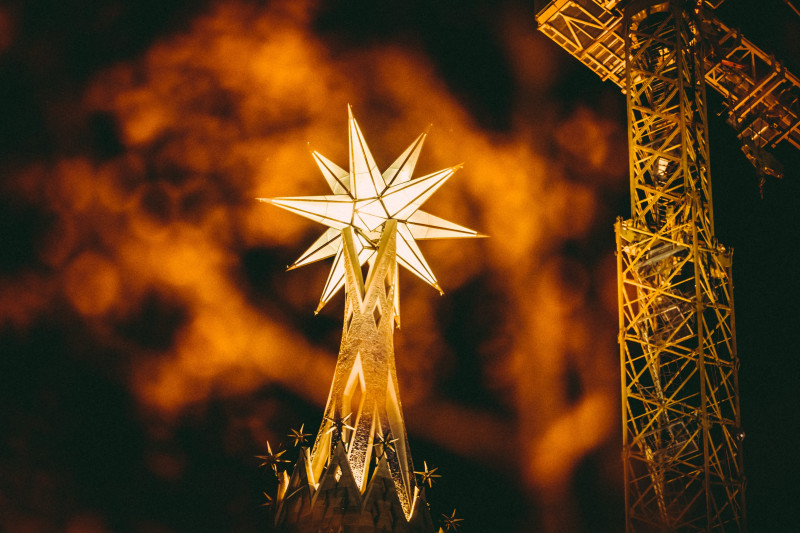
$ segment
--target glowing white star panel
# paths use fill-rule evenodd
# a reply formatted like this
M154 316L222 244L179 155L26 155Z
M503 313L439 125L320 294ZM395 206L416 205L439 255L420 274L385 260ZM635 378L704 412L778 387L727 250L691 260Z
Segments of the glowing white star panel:
M447 168L413 180L412 175L427 133L421 134L381 175L349 106L348 105L349 155L350 172L346 171L317 152L312 154L333 194L322 196L263 198L259 199L330 227L289 268L294 268L333 256L334 261L320 300L317 312L332 298L344 284L343 244L341 230L347 227L353 227L357 254L361 265L374 259L382 227L387 220L397 220L397 257L400 264L441 292L437 281L416 242L421 239L462 238L483 236L474 230L455 224L420 210L421 205L452 176L459 166Z

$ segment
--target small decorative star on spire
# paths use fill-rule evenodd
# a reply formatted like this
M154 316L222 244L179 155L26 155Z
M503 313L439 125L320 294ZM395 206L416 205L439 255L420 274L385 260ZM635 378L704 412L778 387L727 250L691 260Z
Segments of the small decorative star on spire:
M438 467L428 469L426 461L424 461L424 471L415 471L414 473L420 476L420 481L421 485L425 485L427 483L430 489L432 486L434 478L441 478L441 476L435 473L438 469Z
M351 413L344 417L337 413L332 417L327 416L324 418L332 423L331 427L328 429L326 433L333 433L334 431L338 431L340 438L343 438L343 430L345 429L354 430L355 428L347 423L352 414Z
M288 437L292 439L295 447L305 444L307 437L310 437L312 435L304 433L304 424L301 424L299 430L291 429Z
M332 195L257 199L272 204L328 226L327 230L288 268L293 269L331 256L335 258L316 311L320 310L344 284L345 273L342 230L352 226L355 236L356 253L361 266L374 259L383 224L390 219L397 219L397 259L400 264L438 290L442 292L416 241L422 239L483 237L478 232L445 220L420 210L421 205L449 179L461 165L453 166L413 180L411 177L427 133L422 134L381 174L348 105L349 145L349 173L316 152L311 153L332 191Z
M279 463L288 463L289 461L280 457L287 451L285 449L274 453L271 449L270 443L267 441L267 450L265 455L259 455L254 457L262 460L260 467L264 467L271 468L277 476Z
M442 522L446 531L450 531L452 529L453 531L457 530L460 526L459 522L463 522L463 519L458 518L457 519L455 515L456 511L455 508L450 516L442 514Z
M391 431L388 431L385 436L380 433L376 435L377 440L376 445L381 447L380 453L376 453L376 457L378 458L382 457L384 453L388 450L390 450L396 453L396 449L394 445L399 439L397 438L392 438Z

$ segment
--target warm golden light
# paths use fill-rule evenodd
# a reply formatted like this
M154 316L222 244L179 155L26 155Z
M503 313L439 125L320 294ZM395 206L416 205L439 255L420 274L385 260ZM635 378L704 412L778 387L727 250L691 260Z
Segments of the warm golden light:
M374 117L363 124L379 168L384 169L422 127L434 121L417 176L463 161L465 166L424 207L443 219L462 221L493 237L466 246L436 241L419 245L441 281L444 297L401 272L403 328L396 334L397 370L409 432L456 454L518 476L533 500L570 477L580 460L610 438L619 382L614 332L616 310L603 305L592 291L614 287L614 270L570 257L566 244L592 240L592 226L605 215L598 196L624 182L626 176L607 173L610 154L626 153L620 127L585 109L564 118L524 111L507 133L489 132L477 124L424 56L410 48L380 46L334 55L311 27L315 2L276 2L264 8L234 1L218 3L177 33L154 42L139 58L106 68L93 79L83 101L87 112L108 113L118 124L124 153L100 161L84 156L65 157L54 164L23 169L16 177L17 196L53 212L55 234L46 236L40 255L53 271L0 280L0 319L25 327L44 309L63 299L101 335L120 335L110 326L133 320L153 293L175 304L182 318L169 341L157 347L130 347L134 361L128 383L143 410L168 420L216 398L250 394L273 383L323 408L334 367L336 339L311 339L299 321L309 322L329 267L318 265L282 273L300 246L311 246L320 228L305 219L256 203L252 198L320 194L319 171L305 143L334 162L349 160L340 138L346 119L337 112L352 102L355 114ZM481 404L460 404L447 396L445 384L462 364L460 349L475 351L478 383L507 414L500 416ZM264 251L279 277L255 288L243 270L243 257L251 250ZM429 321L471 321L470 329L485 331L454 348L444 327L429 327ZM335 299L322 313L341 321L340 301ZM591 132L584 150L564 141ZM532 92L549 83L525 71ZM478 279L488 287L481 298L460 297L473 292ZM568 506L574 496L565 490L559 503ZM548 54L536 47L521 48L532 54ZM611 240L601 260L612 258ZM455 304L467 310L451 317ZM263 438L263 429L254 428L253 437Z

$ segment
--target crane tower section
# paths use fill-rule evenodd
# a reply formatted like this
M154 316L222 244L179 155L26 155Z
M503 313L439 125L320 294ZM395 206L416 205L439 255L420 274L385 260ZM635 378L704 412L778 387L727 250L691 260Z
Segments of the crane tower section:
M622 397L623 451L627 531L742 531L746 530L741 428L731 272L731 253L715 238L708 143L706 85L724 96L730 124L737 130L746 155L762 174L780 175L773 158L763 151L785 140L800 149L800 80L707 11L713 4L678 0L554 0L537 15L540 30L599 75L618 84L626 95L629 143L631 219L616 222Z
M730 253L715 240L713 219L704 74L697 20L677 2L636 2L627 8L623 17L631 185L631 219L616 224L620 315L620 338L623 387L623 448L628 530L633 531L742 531L744 516L744 501L737 374Z

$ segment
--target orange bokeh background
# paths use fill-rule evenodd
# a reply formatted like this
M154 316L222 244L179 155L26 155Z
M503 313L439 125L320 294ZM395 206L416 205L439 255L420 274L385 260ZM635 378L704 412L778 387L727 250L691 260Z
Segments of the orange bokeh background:
M416 176L461 162L465 165L428 203L425 210L491 235L488 240L423 242L423 251L446 293L443 297L408 274L401 274L402 329L394 336L401 393L415 459L453 466L429 497L436 512L457 508L466 518L462 531L486 531L486 523L501 523L507 532L614 531L622 524L616 288L611 222L625 205L627 169L623 98L614 87L594 86L594 106L559 93L571 81L566 54L537 35L531 7L507 1L492 16L494 35L514 88L503 127L486 124L416 41L348 43L318 29L323 6L310 0L261 3L229 0L205 4L130 56L106 63L90 72L71 103L53 112L56 135L68 140L71 125L92 116L111 122L116 145L99 156L81 144L40 159L12 161L4 178L3 195L37 212L43 221L26 259L0 277L0 323L23 347L44 320L53 320L80 367L102 376L124 397L126 424L136 426L141 443L134 455L147 475L170 488L197 482L190 472L227 459L256 470L252 456L302 422L313 431L327 396L339 338L342 296L333 299L318 317L312 315L329 267L328 263L282 272L318 235L321 226L253 200L262 197L326 194L326 187L309 153L309 146L346 168L346 106L349 102L382 169L432 122ZM26 486L28 498L0 497L0 530L21 532L182 531L184 522L115 514L114 506L81 499L41 511L34 502L45 486L69 487L81 474L55 470ZM267 527L265 515L253 511L258 490L220 513L248 516ZM181 435L186 427L220 443L200 457ZM0 12L0 27L14 28L14 10ZM0 40L0 53L14 45L15 32ZM473 76L492 76L477 64ZM31 440L20 436L20 451Z

